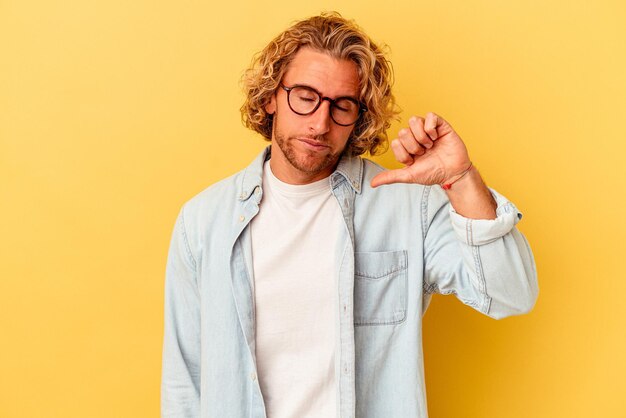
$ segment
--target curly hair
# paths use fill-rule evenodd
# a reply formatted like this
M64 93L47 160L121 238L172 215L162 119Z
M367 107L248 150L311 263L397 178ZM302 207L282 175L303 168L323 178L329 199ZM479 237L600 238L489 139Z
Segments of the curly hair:
M336 12L329 12L297 22L275 38L260 52L256 54L241 80L247 98L241 109L242 121L245 126L259 133L267 140L271 140L273 117L265 111L265 107L279 86L288 65L301 47L309 47L315 50L329 54L333 58L353 61L358 68L360 95L359 99L369 110L361 115L352 132L346 152L356 156L368 152L373 155L386 151L387 145L387 131L391 122L399 113L391 89L393 82L393 71L390 62L386 59L384 51L375 44L355 22L346 19Z

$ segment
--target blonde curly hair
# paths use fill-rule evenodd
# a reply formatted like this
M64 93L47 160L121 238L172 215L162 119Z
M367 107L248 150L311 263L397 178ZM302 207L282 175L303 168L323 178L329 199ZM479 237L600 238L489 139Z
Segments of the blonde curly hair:
M245 126L259 133L267 140L271 140L273 117L265 111L265 107L278 88L288 65L300 48L305 46L328 54L334 58L353 61L357 65L360 81L360 100L369 109L361 115L352 132L346 151L352 155L361 155L368 151L372 156L385 151L387 147L387 131L391 121L399 113L391 90L393 75L391 64L386 58L384 52L353 21L347 20L336 12L329 12L300 21L281 33L253 58L251 65L244 74L242 82L246 97L245 102L241 108L242 121Z

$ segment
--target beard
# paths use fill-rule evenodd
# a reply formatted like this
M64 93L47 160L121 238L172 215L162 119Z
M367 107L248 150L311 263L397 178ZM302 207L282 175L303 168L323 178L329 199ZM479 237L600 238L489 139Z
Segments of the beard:
M324 153L311 150L296 150L293 143L299 140L296 138L308 138L326 144L329 142L322 136L301 135L297 136L288 136L281 132L276 115L273 122L274 136L274 141L292 167L308 175L314 175L324 171L337 164L343 152L343 149L333 153L330 148Z

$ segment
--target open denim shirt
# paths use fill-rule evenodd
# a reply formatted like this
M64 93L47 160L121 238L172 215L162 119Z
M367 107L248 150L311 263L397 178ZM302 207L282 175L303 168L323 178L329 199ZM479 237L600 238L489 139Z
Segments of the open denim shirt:
M342 418L427 417L422 350L422 317L433 293L453 294L464 303L493 318L526 313L533 307L538 291L535 263L527 241L514 226L522 217L514 205L492 190L497 203L497 220L469 220L454 212L440 187L411 184L397 184L371 189L370 180L383 168L359 157L344 156L328 180L343 214L347 245L337 253L339 270L336 275L336 363L338 416ZM167 262L165 296L165 324L162 378L162 417L262 418L266 416L263 399L256 373L254 284L251 254L250 222L258 212L262 198L262 165L270 156L269 146L251 165L241 172L209 187L184 205L176 221Z

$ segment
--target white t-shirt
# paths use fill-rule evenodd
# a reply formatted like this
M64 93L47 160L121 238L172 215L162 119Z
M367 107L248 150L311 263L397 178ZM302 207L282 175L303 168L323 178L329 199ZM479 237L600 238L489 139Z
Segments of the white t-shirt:
M258 215L251 222L252 249L256 318L256 353L258 376L266 407L268 418L324 418L337 416L337 397L335 368L337 273L337 247L345 237L341 209L331 192L329 178L305 185L291 185L280 181L272 174L268 160L265 164L263 180L263 195Z

